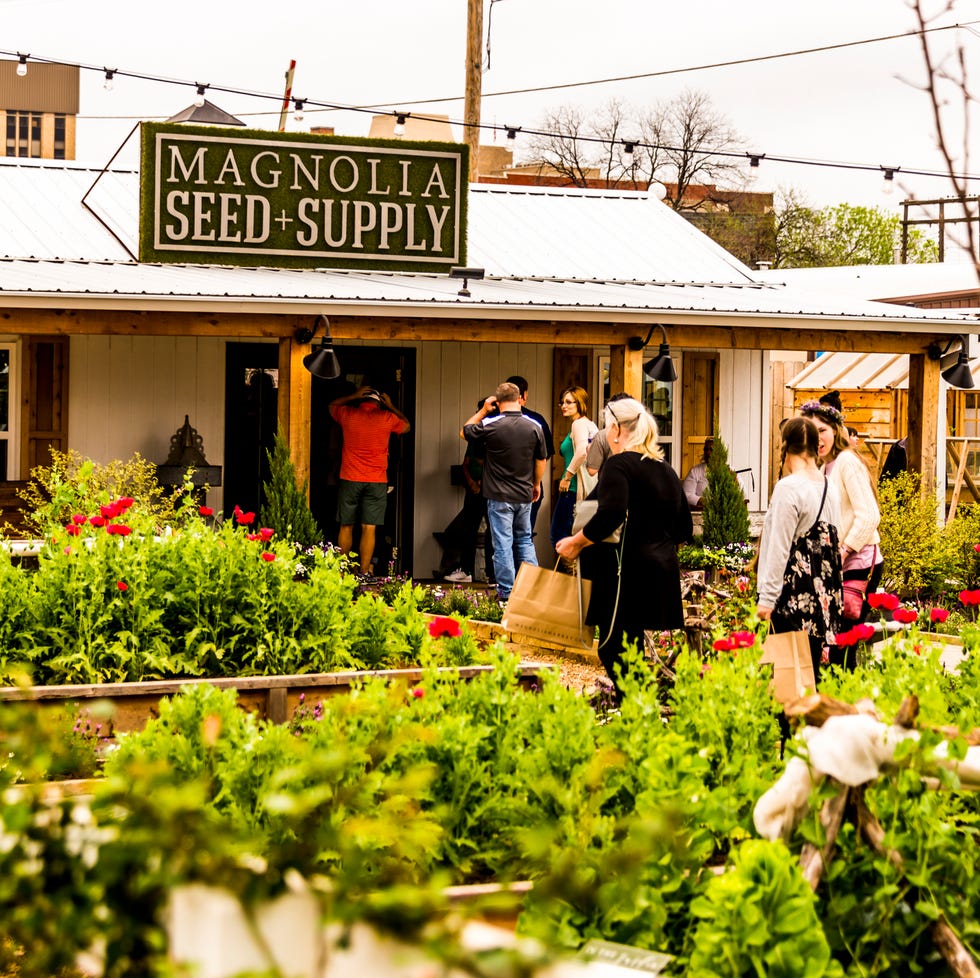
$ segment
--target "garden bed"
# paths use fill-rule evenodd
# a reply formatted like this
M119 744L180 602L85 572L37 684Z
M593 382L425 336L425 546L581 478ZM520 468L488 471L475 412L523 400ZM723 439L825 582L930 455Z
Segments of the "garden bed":
M0 688L0 701L33 701L43 708L62 709L69 703L81 704L109 703L113 709L103 725L102 736L141 730L148 719L159 715L159 701L185 689L203 685L236 690L241 707L275 723L286 723L310 695L325 696L347 693L356 684L378 677L415 684L422 680L426 671L420 668L217 679L193 679L77 685L58 685ZM548 666L540 663L520 663L519 683L525 687L533 686ZM446 670L467 679L492 671L492 665L458 667Z

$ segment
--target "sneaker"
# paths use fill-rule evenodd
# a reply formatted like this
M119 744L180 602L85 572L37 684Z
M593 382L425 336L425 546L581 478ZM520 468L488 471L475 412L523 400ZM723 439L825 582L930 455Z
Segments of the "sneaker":
M456 583L472 583L472 575L466 573L462 568L458 568L451 573L444 576L444 580Z

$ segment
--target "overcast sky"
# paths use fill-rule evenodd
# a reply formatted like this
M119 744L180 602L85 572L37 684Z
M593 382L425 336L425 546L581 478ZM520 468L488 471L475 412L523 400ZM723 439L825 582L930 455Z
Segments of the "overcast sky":
M777 59L604 84L502 96L491 93L696 67L902 33L915 27L906 0L747 0L695 0L679 4L634 0L484 0L484 19L489 22L490 64L483 76L482 122L538 129L545 111L567 103L591 111L614 97L642 109L691 87L705 92L744 138L744 151L811 160L931 170L941 168L928 98L918 89L925 77L918 39L908 38ZM113 0L0 0L0 48L46 58L274 95L282 94L285 68L296 59L293 96L346 105L375 105L463 117L467 0L291 0L281 5L244 0L173 0L154 6ZM83 71L77 158L101 164L107 161L139 118L165 118L193 102L194 88L118 77L112 92L104 92L102 71ZM947 180L898 174L896 193L885 197L880 173L764 161L758 172L756 189L796 188L815 206L845 202L895 209L904 196L939 197L953 192ZM977 24L932 35L938 57L959 43L966 47L980 93L980 0L961 0L935 24ZM258 128L277 128L279 106L273 101L212 91L210 100ZM298 130L323 123L349 135L366 135L371 113L308 111ZM961 168L980 175L980 153L975 161L958 160ZM418 106L416 100L458 99Z

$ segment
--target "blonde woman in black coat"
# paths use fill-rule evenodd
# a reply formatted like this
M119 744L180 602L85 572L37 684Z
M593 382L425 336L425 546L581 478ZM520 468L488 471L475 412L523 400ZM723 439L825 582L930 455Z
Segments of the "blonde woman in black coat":
M645 630L679 629L684 625L677 546L692 538L692 515L678 475L664 460L655 420L637 400L626 398L606 405L605 422L611 455L601 467L596 494L598 506L595 516L578 532L557 542L556 552L570 560L582 556L582 574L592 580L592 595L586 621L599 628L599 656L620 697L619 673L624 645L634 643L643 651ZM620 545L602 542L625 521Z

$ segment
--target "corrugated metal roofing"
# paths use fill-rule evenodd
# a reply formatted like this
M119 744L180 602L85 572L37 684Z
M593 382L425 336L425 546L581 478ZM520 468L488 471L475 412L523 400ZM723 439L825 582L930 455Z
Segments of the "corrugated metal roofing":
M899 265L864 265L790 269L770 269L753 273L756 278L771 284L784 284L790 287L872 300L883 300L949 292L975 291L980 284L975 266L964 257L960 260L930 263Z
M862 390L883 389L908 389L909 359L908 355L869 353L839 353L824 353L791 379L786 386L792 389ZM969 362L976 386L980 387L980 359L974 358Z
M0 291L6 303L64 302L65 297L84 297L101 306L137 300L144 304L185 302L221 308L225 303L271 303L281 312L310 303L398 308L403 314L454 315L463 307L477 306L488 316L493 310L540 309L555 317L591 317L599 321L634 316L694 314L702 321L725 323L725 318L792 319L857 319L864 328L887 328L896 321L908 329L935 330L935 323L960 318L956 312L932 312L786 288L757 281L752 272L655 197L645 193L569 189L472 186L469 198L469 265L486 268L487 279L469 282L471 298L459 298L459 281L440 275L141 264L136 261L139 205L138 173L131 170L100 171L73 163L3 159L0 165L0 257Z

